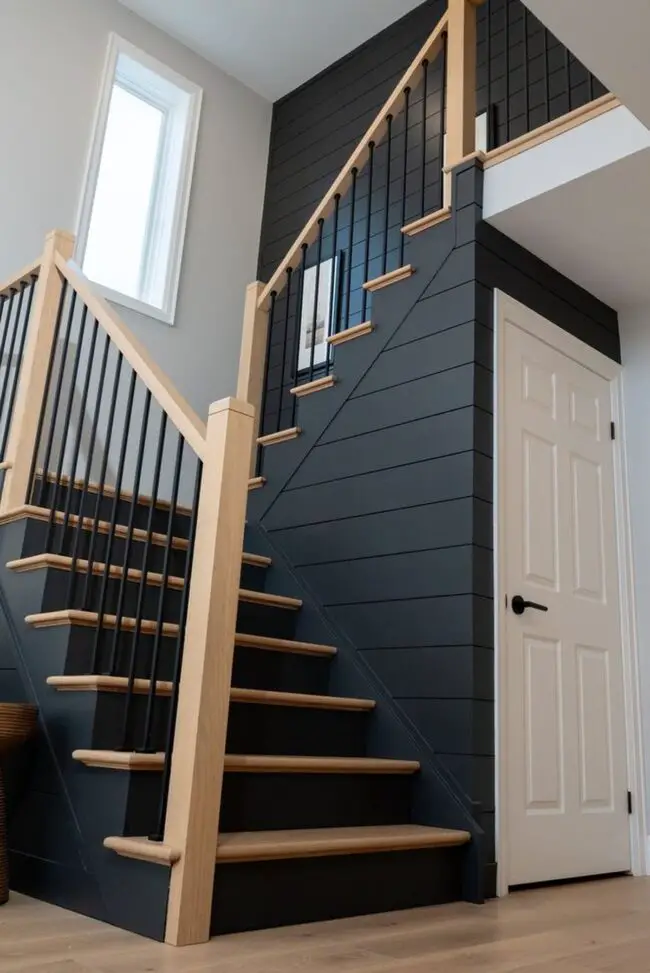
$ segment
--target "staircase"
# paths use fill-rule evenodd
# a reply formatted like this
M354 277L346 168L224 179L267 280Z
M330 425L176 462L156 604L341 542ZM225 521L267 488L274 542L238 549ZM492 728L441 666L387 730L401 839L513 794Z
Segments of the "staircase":
M376 701L329 694L329 669L337 647L301 641L295 638L302 600L269 590L270 558L248 551L241 555L241 571L211 934L431 904L461 897L461 848L469 839L469 833L413 824L411 810L412 785L419 763L367 755L367 730ZM45 718L64 717L61 766L76 762L77 788L90 794L98 787L106 798L103 845L122 856L151 858L149 837L158 828L166 736L192 510L176 513L162 623L157 610L167 548L159 542L167 510L141 495L137 502L128 558L126 548L127 524L110 522L117 495L113 488L89 484L85 497L100 506L99 532L92 552L92 519L88 515L79 540L64 522L67 510L81 511L83 485L68 482L57 493L53 538L46 542L56 484L51 483L42 494L43 507L32 503L0 517L0 552L10 578L4 585L13 606L21 606L29 632L23 646L29 671L42 673L49 688L38 691ZM136 669L132 668L132 634L136 626L139 596L143 601ZM161 635L155 687L148 677L159 631ZM103 578L108 575L101 626L97 631ZM150 543L144 594L140 596L146 542Z

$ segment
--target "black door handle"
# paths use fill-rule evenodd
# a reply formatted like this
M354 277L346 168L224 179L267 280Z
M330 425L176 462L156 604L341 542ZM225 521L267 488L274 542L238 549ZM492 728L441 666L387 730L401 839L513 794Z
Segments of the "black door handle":
M544 605L530 601L526 601L521 595L517 595L512 598L511 603L512 611L517 615L522 615L528 607L529 608L544 612L548 612L548 607Z

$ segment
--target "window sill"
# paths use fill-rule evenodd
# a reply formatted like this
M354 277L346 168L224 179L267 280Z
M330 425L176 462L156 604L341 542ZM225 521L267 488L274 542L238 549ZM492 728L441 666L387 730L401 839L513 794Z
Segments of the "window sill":
M93 281L93 284L102 297L113 304L135 311L142 315L156 320L169 326L174 326L174 313L120 293L98 283Z

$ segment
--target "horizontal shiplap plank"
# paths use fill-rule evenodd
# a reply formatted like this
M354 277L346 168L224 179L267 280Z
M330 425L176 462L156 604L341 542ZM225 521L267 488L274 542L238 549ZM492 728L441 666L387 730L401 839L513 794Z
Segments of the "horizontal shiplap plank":
M321 445L383 429L472 405L474 401L475 365L471 363L440 373L434 377L430 376L354 399L348 399L319 441Z
M489 700L494 700L494 652L491 648L455 645L430 647L404 648L395 651L388 649L368 649L363 653L366 660L394 698L414 698L451 699L475 698Z
M386 603L373 603L331 607L328 612L335 624L343 628L359 650L413 648L421 646L476 644L491 647L494 641L493 624L493 600L469 594L468 595L415 599Z
M474 495L475 486L474 453L467 452L410 466L381 471L315 486L283 492L265 518L265 527L269 530L342 519L387 510L402 509L412 506Z
M440 331L418 341L414 341L396 348L386 349L379 357L364 379L357 385L353 398L366 395L370 393L412 382L417 379L473 362L475 358L475 324L471 322L449 329L445 328L444 320L439 320L438 324Z
M304 567L301 572L311 589L318 592L319 600L326 606L422 598L473 593L491 597L493 592L492 564L493 552L470 546L439 549Z
M479 535L475 533L475 524L491 518L491 504L470 497L462 499L399 509L321 524L275 531L273 537L292 563L298 567L309 565L369 558L425 550L489 541L489 533L485 530ZM487 508L484 518L479 515L483 507Z
M318 447L312 450L288 485L289 490L307 486L421 462L430 459L472 449L474 445L474 408L470 407L384 429Z
M494 705L492 701L470 699L458 700L400 699L400 707L408 718L422 734L434 750L452 754L493 756L494 752Z

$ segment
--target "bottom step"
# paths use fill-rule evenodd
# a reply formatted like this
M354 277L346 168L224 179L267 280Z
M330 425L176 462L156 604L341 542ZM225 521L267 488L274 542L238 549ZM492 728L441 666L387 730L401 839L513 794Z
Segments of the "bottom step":
M463 848L469 837L466 832L449 832L407 825L383 828L323 829L319 836L318 831L221 835L216 870L210 934L217 935L435 905L459 900L462 894Z

